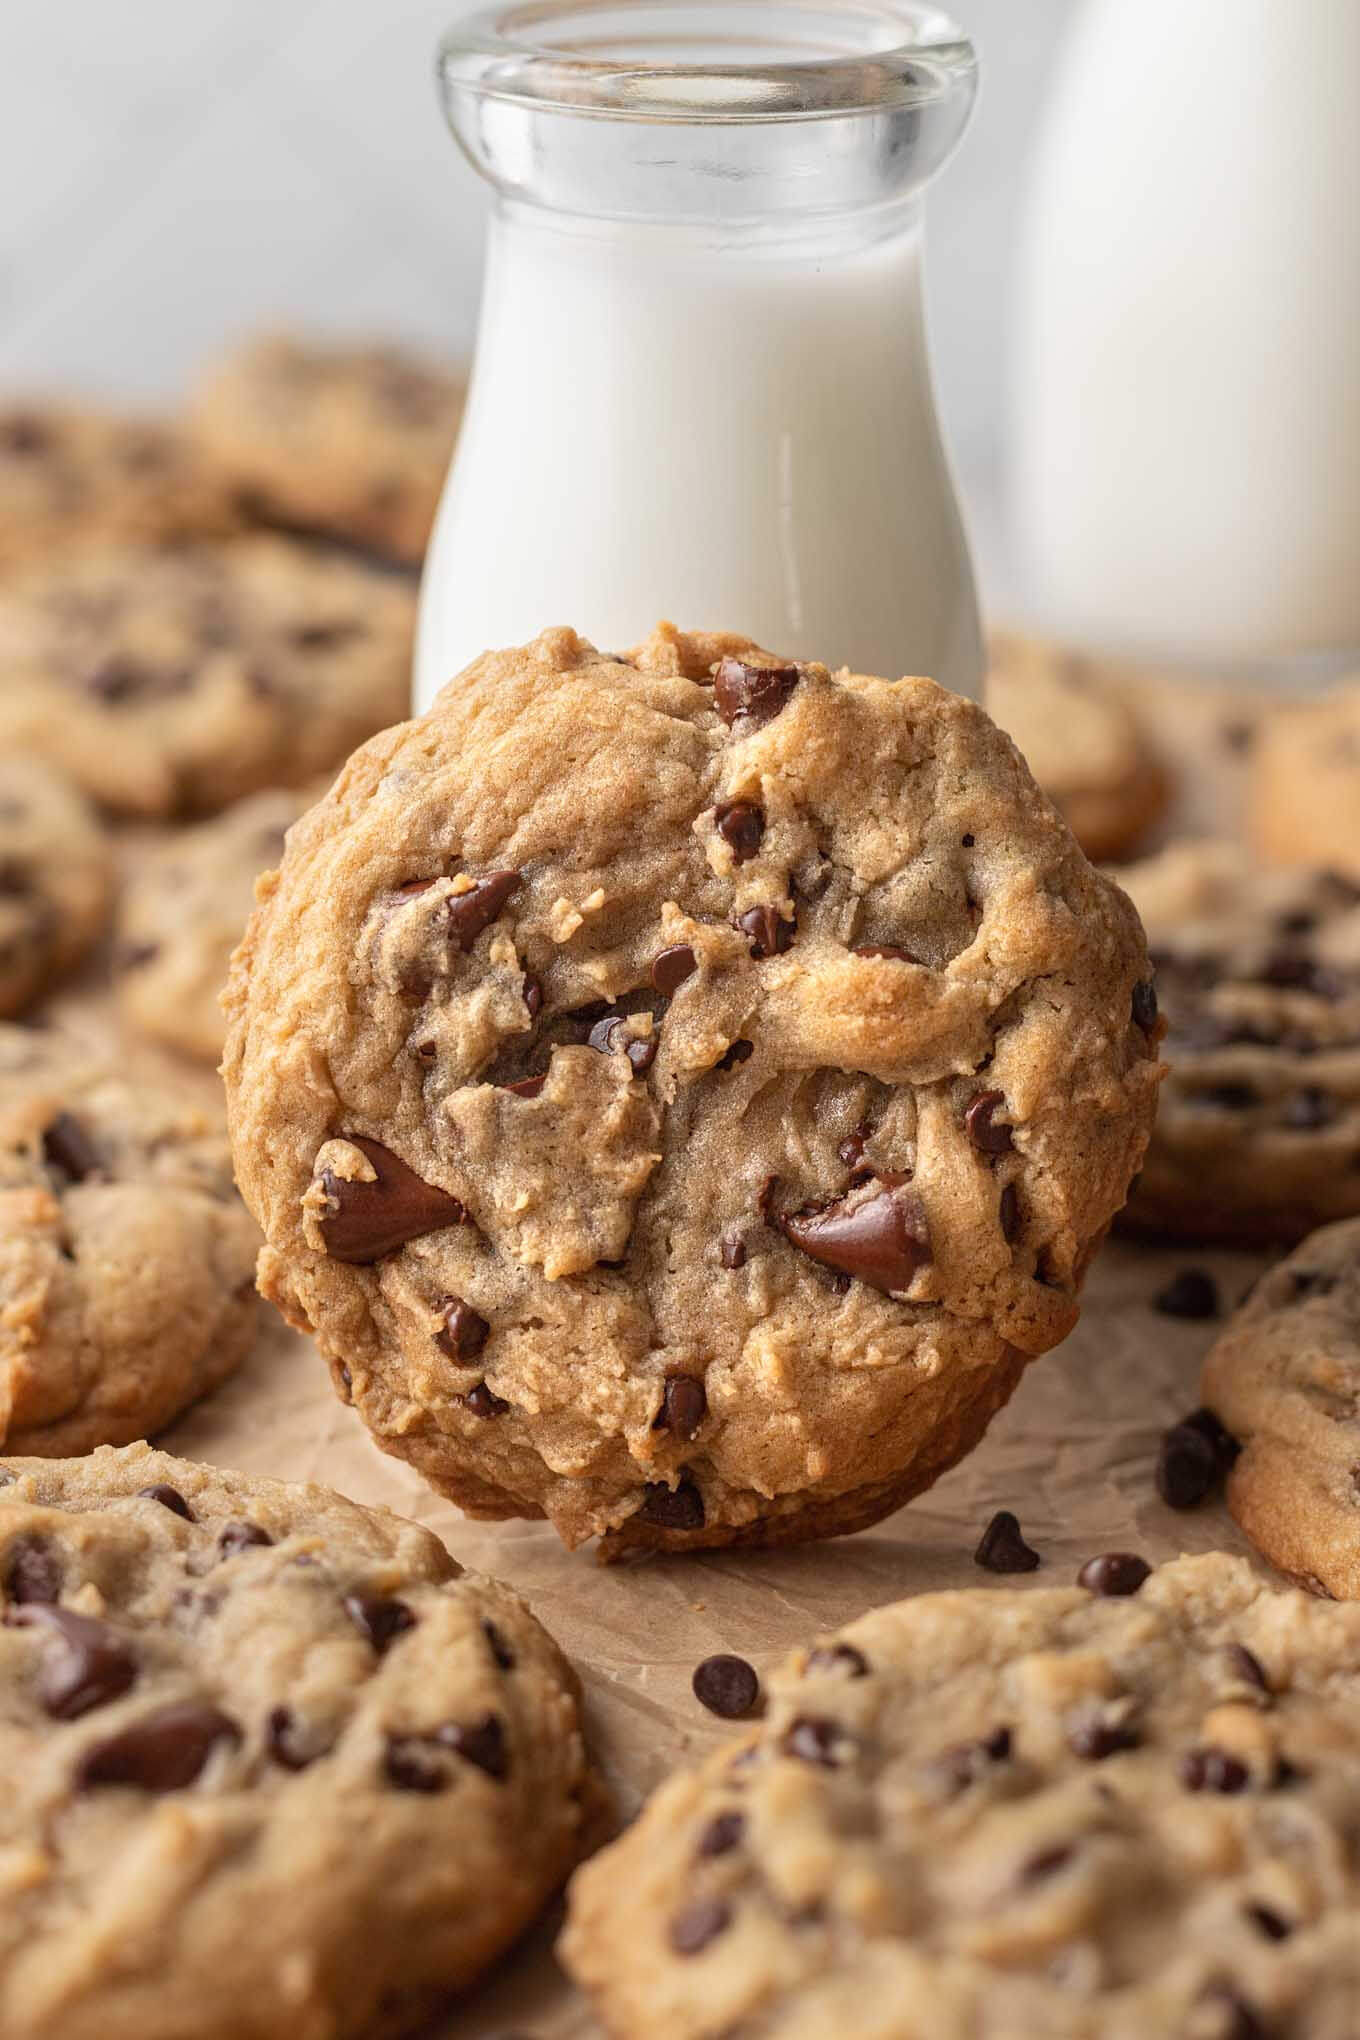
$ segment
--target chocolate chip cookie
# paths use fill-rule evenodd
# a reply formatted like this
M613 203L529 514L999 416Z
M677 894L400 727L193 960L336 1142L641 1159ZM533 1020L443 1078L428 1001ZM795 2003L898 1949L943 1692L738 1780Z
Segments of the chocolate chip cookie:
M226 1071L239 1180L267 1235L260 1282L293 1323L314 1329L340 1386L378 1438L475 1515L546 1514L569 1543L601 1535L606 1551L819 1537L870 1523L928 1484L972 1446L1031 1358L1071 1330L1086 1264L1141 1161L1155 1104L1158 1026L1141 932L1125 897L1093 871L1005 738L979 709L920 679L893 683L780 663L740 638L686 636L665 625L630 659L604 657L567 629L478 661L423 718L366 746L298 826L232 965Z
M1167 773L1120 686L1133 687L1132 675L1076 652L1015 632L995 632L990 638L986 704L994 719L1014 738L1041 787L1064 815L1083 848L1093 857L1115 857L1127 853L1163 814L1170 794Z
M664 1785L629 1832L576 1875L562 1952L613 2036L692 2040L747 2033L773 2040L1221 2040L1353 2040L1360 1981L1355 1929L1360 1883L1360 1611L1264 1587L1245 1562L1216 1554L1149 1569L1113 1553L1084 1570L1089 1586L934 1593L876 1611L788 1660L770 1682L766 1719L740 1742Z
M280 862L286 831L306 803L306 794L276 789L248 797L212 819L176 833L147 856L130 877L120 900L114 965L121 1012L142 1033L188 1055L215 1064L220 1060L226 1031L220 1003L231 953L250 918L258 875Z
M464 1574L428 1531L320 1488L250 1479L134 1446L77 1460L0 1462L0 1756L7 1785L0 1812L0 2029L8 2040L276 2040L286 2034L374 2040L408 2030L481 1971L526 1925L580 1856L597 1805L582 1746L576 1679L549 1637L507 1588Z
M0 749L22 744L62 767L102 804L123 813L154 817L218 810L236 798L273 784L298 784L339 762L356 743L407 712L413 597L405 583L350 559L271 537L163 551L129 547L59 560L0 589L0 654L6 678L0 693Z
M232 1372L252 1344L259 1322L252 1277L258 1234L235 1192L225 1136L201 1111L163 1087L124 1080L106 1068L77 1060L71 1043L30 1030L0 1027L0 1445L16 1452L60 1455L152 1434Z
M96 817L75 787L39 758L0 752L0 1017L16 1014L85 954L107 923L112 891L111 846Z
M241 522L228 480L189 433L155 418L38 402L0 402L0 573L87 545L122 540L162 541L224 533Z
M1228 1500L1232 1513L1260 1551L1276 1566L1316 1592L1360 1601L1360 1233L1360 1219L1334 1224L1315 1233L1255 1285L1206 1357L1203 1398L1240 1448L1228 1477Z
M1145 1227L1196 1239L1254 1243L1297 1240L1321 1222L1360 1213L1360 886L1336 874L1261 870L1234 844L1185 842L1118 874L1144 918L1169 1031L1166 1052L1171 1068L1151 1149L1128 1216Z
M461 419L465 379L398 347L330 345L271 336L251 343L221 365L200 394L195 415L204 440L235 478L256 516L285 526L329 533L414 565L422 559Z
M1256 847L1266 856L1286 863L1334 867L1360 880L1360 678L1313 702L1274 705L1261 721L1253 755L1249 818Z

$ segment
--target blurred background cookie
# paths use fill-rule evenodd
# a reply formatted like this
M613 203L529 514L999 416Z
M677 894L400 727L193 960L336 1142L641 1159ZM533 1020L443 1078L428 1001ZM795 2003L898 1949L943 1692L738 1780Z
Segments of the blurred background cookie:
M358 742L407 712L414 597L404 581L347 556L269 535L166 551L130 546L56 560L0 589L0 748L25 745L63 767L100 803L121 813L153 817L212 812L261 787L301 782L340 762Z
M112 891L111 844L89 804L66 778L39 758L7 750L0 753L0 1017L16 1014L87 952L106 924Z
M1250 826L1254 842L1264 855L1286 862L1330 866L1360 878L1360 681L1358 677L1315 701L1275 705L1262 719L1256 745L1251 793Z
M1041 787L1060 809L1087 855L1098 858L1117 857L1133 848L1165 811L1169 796L1169 779L1149 736L1121 690L1121 668L1014 630L991 633L985 703L991 716L1013 737ZM1124 668L1122 680L1128 686L1133 678Z
M337 536L414 566L422 559L457 433L466 388L463 378L394 345L331 345L282 337L254 340L224 361L205 383L194 410L204 440L243 490L252 513L270 523Z

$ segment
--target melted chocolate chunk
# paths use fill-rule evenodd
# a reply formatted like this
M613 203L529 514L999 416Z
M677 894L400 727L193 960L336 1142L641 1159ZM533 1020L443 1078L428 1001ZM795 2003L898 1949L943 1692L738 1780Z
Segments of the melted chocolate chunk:
M747 938L753 960L761 960L786 952L793 944L797 919L785 919L776 905L764 905L749 909L737 916L734 925Z
M541 984L536 978L526 975L523 984L522 996L530 1019L536 1019L542 1008L544 996Z
M1018 1195L1014 1184L1006 1184L1002 1190L999 1201L998 1212L999 1223L1003 1239L1008 1244L1014 1243L1021 1229L1021 1215Z
M62 1568L56 1552L40 1537L31 1535L17 1537L10 1546L4 1573L4 1590L7 1601L18 1605L51 1604L58 1600L62 1581Z
M237 1555L251 1548L273 1546L274 1538L259 1525L248 1521L234 1521L226 1525L219 1533L217 1543L223 1559Z
M490 1330L488 1322L460 1297L447 1296L443 1305L443 1324L435 1336L435 1343L447 1356L456 1361L465 1362L475 1357L485 1346Z
M57 1605L38 1602L16 1608L6 1618L11 1624L41 1628L47 1632L39 1687L43 1708L53 1718L70 1721L126 1693L137 1677L138 1665L129 1645L106 1624Z
M732 850L734 863L740 865L752 860L760 852L765 826L764 812L758 805L743 801L720 803L714 811L715 824L719 834Z
M505 1779L509 1768L509 1759L503 1724L498 1716L488 1713L471 1725L447 1724L437 1732L440 1744L452 1750L463 1760L497 1780Z
M363 1154L376 1174L372 1182L347 1180L326 1169L321 1180L332 1208L319 1224L328 1255L351 1265L370 1265L414 1239L465 1222L466 1212L459 1200L423 1180L384 1145L363 1136L347 1134L338 1136Z
M663 1529L683 1531L701 1528L706 1520L702 1494L690 1479L683 1478L674 1489L662 1482L649 1483L644 1487L642 1504L639 1514L645 1520Z
M865 1149L872 1130L866 1126L861 1126L839 1143L837 1150L838 1158L844 1166L852 1171L858 1170L864 1159Z
M237 1723L215 1706L187 1700L162 1707L113 1736L86 1749L76 1767L76 1783L81 1790L104 1786L130 1786L155 1793L188 1788L199 1776L219 1742L239 1743L241 1736Z
M1179 1772L1182 1784L1192 1792L1208 1791L1233 1796L1245 1790L1251 1780L1247 1766L1230 1752L1214 1746L1192 1749L1181 1761Z
M1155 1297L1153 1307L1163 1314L1190 1320L1208 1320L1218 1316L1220 1307L1218 1289L1213 1277L1204 1270L1191 1268L1180 1271Z
M931 1261L930 1237L924 1209L904 1176L883 1175L836 1202L779 1217L778 1224L793 1245L817 1263L864 1282L888 1296L905 1292L919 1268Z
M1037 1569L1040 1563L1039 1554L1025 1542L1017 1517L1011 1511L1001 1510L996 1512L986 1527L974 1554L975 1564L996 1574L1024 1573Z
M730 1926L733 1909L727 1900L714 1897L693 1900L672 1917L669 1928L669 1944L676 1954L685 1957L697 1955Z
M842 1641L829 1645L814 1647L807 1657L804 1671L814 1674L836 1673L851 1678L860 1678L868 1675L870 1667L863 1653L853 1646Z
M156 1483L138 1490L139 1497L153 1500L188 1522L195 1522L196 1518L190 1506L179 1491L165 1483Z
M709 1859L727 1854L739 1846L744 1838L746 1827L746 1818L740 1811L732 1810L715 1815L700 1833L696 1845L695 1854L702 1859Z
M464 1396L456 1399L475 1416L484 1420L497 1418L505 1414L510 1408L509 1402L496 1395L484 1381L479 1383Z
M101 1157L91 1138L79 1121L63 1110L49 1124L42 1136L43 1156L48 1165L59 1170L73 1182L78 1183L99 1172L102 1166Z
M739 1039L732 1043L715 1066L718 1071L727 1072L749 1060L754 1051L753 1045L749 1040Z
M1078 1585L1099 1596L1130 1596L1137 1593L1153 1569L1141 1557L1134 1554L1114 1552L1093 1557L1082 1567L1077 1577Z
M774 719L784 708L801 678L800 670L795 666L766 668L749 665L732 657L722 659L714 677L714 705L725 723L742 736Z
M664 1385L662 1405L653 1427L687 1440L692 1439L697 1433L708 1413L707 1397L703 1382L689 1375L675 1374L667 1377Z
M708 1711L725 1719L740 1719L751 1713L760 1698L760 1683L754 1668L743 1658L730 1654L717 1654L705 1659L696 1667L692 1679L692 1689L696 1698Z
M661 996L672 997L697 968L697 960L693 948L687 944L677 944L660 951L652 962L650 974L652 985Z
M470 948L480 934L497 919L509 899L523 882L518 871L497 871L474 882L471 890L448 898L444 909L447 938L453 947L464 952Z
M590 1047L603 1054L611 1054L622 1050L627 1056L634 1075L643 1075L655 1059L658 1044L655 1036L637 1038L628 1031L626 1016L616 1015L601 1020L591 1027L587 1040Z
M397 1598L356 1591L344 1597L343 1606L346 1614L379 1656L385 1655L398 1636L417 1626L417 1618L407 1604Z
M996 1090L989 1090L976 1095L965 1110L964 1123L968 1136L979 1152L989 1155L1002 1155L1014 1147L1012 1127L1006 1123L996 1123L994 1113L1006 1103L1003 1092Z

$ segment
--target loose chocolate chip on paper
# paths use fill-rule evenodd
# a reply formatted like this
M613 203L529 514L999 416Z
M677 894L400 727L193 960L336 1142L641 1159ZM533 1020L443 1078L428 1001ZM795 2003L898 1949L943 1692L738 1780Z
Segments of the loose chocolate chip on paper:
M786 705L801 677L798 667L757 667L730 657L722 660L714 676L714 705L725 723L742 735L773 720Z
M1017 1516L1011 1511L999 1510L994 1515L983 1532L974 1555L976 1565L998 1574L1024 1573L1038 1569L1041 1557L1024 1539Z
M703 1898L692 1901L672 1918L669 1929L670 1945L676 1954L687 1957L697 1955L728 1928L733 1912L728 1901L718 1898Z
M99 1171L102 1165L100 1154L87 1131L73 1115L62 1110L45 1129L42 1138L44 1159L50 1165L61 1170L72 1182L82 1182Z
M664 1385L662 1403L653 1427L687 1440L695 1436L707 1416L708 1408L706 1391L702 1381L689 1375L675 1374L667 1377Z
M409 1606L398 1598L357 1591L344 1597L344 1610L356 1628L379 1656L384 1655L399 1635L416 1627L417 1619Z
M321 1180L331 1207L319 1225L329 1257L351 1265L369 1265L416 1238L463 1223L467 1215L460 1201L436 1186L427 1183L385 1146L367 1137L347 1133L337 1136L362 1154L374 1170L374 1180L368 1182L339 1177L333 1170L324 1171Z
M876 1189L867 1185L828 1205L781 1216L777 1222L793 1245L813 1260L891 1295L906 1291L917 1271L932 1258L925 1210L903 1176L884 1176L873 1179Z
M796 930L795 919L785 919L777 906L772 904L750 908L736 917L735 926L747 938L753 960L762 960L786 952L792 945Z
M156 1483L138 1490L139 1497L156 1501L168 1510L191 1523L196 1521L191 1507L177 1489L163 1483Z
M521 874L516 871L496 871L475 881L469 891L449 896L444 909L446 933L451 945L462 952L468 950L480 934L498 918L505 905L522 883Z
M965 1129L975 1148L985 1155L999 1155L1010 1151L1014 1146L1012 1126L1004 1122L996 1123L994 1113L1006 1104L1004 1093L998 1090L990 1090L978 1094L972 1099L964 1114Z
M1114 1552L1093 1557L1084 1564L1077 1577L1078 1585L1099 1596L1127 1597L1136 1594L1153 1569L1137 1554Z
M76 1783L82 1789L104 1786L130 1786L157 1793L187 1788L199 1777L215 1747L222 1742L240 1743L241 1735L236 1722L212 1704L189 1701L169 1704L143 1717L117 1734L86 1749L77 1764Z
M462 1299L455 1296L446 1296L443 1305L443 1323L435 1338L435 1343L452 1360L465 1361L475 1357L485 1346L490 1329L489 1323Z
M715 825L719 834L731 849L736 865L747 863L759 853L763 839L765 824L764 813L758 805L743 801L720 803L714 810Z
M740 1719L751 1713L760 1698L760 1683L754 1668L740 1656L723 1653L708 1657L697 1666L692 1676L692 1689L699 1702L710 1712L725 1719Z
M689 1479L682 1479L674 1489L664 1483L648 1483L644 1488L640 1515L647 1521L663 1529L683 1531L701 1528L705 1520L704 1503L699 1489Z
M1167 1505L1178 1510L1191 1508L1206 1499L1221 1477L1220 1463L1211 1443L1200 1430L1187 1422L1170 1427L1163 1437L1159 1450L1155 1479L1158 1493Z
M47 1632L39 1683L40 1696L45 1711L56 1719L70 1721L122 1695L137 1678L138 1663L128 1643L106 1624L57 1605L38 1602L18 1607L6 1619L13 1625L41 1628Z
M1217 1285L1213 1277L1204 1270L1190 1268L1178 1272L1154 1299L1154 1308L1163 1314L1190 1320L1208 1320L1218 1316L1220 1307Z

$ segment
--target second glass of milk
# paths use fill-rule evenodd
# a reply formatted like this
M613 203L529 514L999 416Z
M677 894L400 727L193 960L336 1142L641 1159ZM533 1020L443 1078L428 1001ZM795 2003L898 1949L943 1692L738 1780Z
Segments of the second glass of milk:
M571 623L605 650L632 644L665 615L688 627L745 631L777 652L886 675L924 673L963 693L978 694L984 669L970 557L935 412L922 305L922 190L963 133L977 84L973 49L936 9L911 5L704 0L684 5L523 4L472 18L445 39L439 67L449 119L462 148L496 190L475 371L464 426L426 565L417 666L418 707L483 648L518 643L549 624Z

